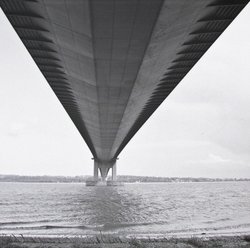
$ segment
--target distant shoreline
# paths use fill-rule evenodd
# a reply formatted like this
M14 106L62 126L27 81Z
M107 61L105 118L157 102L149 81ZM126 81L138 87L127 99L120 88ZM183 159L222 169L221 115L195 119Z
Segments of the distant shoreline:
M229 181L196 181L178 182L156 182L158 181L150 182L121 182L126 185L139 184L182 184L187 183L185 184L192 183L218 183L235 182L250 182L250 180L243 180L233 181L227 180ZM86 182L59 182L41 181L0 181L0 183L12 183L35 184L84 184L84 186Z
M126 183L164 183L168 183L191 182L233 182L250 181L250 178L215 178L193 177L157 177L141 176L137 176L121 175L117 177L117 180ZM10 182L41 183L85 183L88 179L93 178L90 176L77 176L73 177L61 176L30 176L10 175L0 175L0 182Z

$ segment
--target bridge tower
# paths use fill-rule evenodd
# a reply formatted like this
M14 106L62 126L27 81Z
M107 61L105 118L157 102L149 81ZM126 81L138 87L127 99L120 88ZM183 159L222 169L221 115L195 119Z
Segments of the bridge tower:
M99 173L100 171L101 178L101 182L104 183L107 181L107 177L110 170L111 168L112 172L112 176L110 181L108 181L108 184L111 185L116 185L117 175L117 162L118 158L114 159L110 161L100 161L100 160L96 158L92 158L92 159L94 162L93 179L88 181L87 184L87 186L92 186L96 185L99 181Z

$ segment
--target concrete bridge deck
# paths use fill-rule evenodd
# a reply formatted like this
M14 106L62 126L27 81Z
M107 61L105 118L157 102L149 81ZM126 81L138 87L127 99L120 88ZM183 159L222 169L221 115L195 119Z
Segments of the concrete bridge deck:
M0 5L13 27L72 120L86 142L94 157L94 174L97 178L99 169L103 178L106 178L109 169L113 167L113 178L115 179L117 157L134 135L203 55L246 5L250 0L121 0L0 0Z

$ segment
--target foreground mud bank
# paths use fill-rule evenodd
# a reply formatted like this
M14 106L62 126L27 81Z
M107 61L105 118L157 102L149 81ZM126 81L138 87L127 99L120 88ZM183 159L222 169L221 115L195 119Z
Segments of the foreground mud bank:
M129 238L107 235L100 235L93 237L86 237L82 238L74 237L58 237L60 238L52 237L54 238L48 237L49 238L41 237L25 237L21 235L19 236L0 236L0 248L176 248L203 248L201 247L210 248L218 247L233 248L250 248L250 235L234 236L205 237L176 238L161 238L157 239L147 238Z

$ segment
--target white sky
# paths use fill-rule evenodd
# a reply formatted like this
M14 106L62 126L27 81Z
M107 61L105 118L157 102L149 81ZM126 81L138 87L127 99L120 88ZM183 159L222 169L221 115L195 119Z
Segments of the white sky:
M245 177L250 178L250 27L250 6L249 4L222 35L134 137L123 151L118 162L118 174L164 176ZM85 143L21 42L13 29L0 9L0 121L0 174L45 175L91 175L93 170L92 157Z

